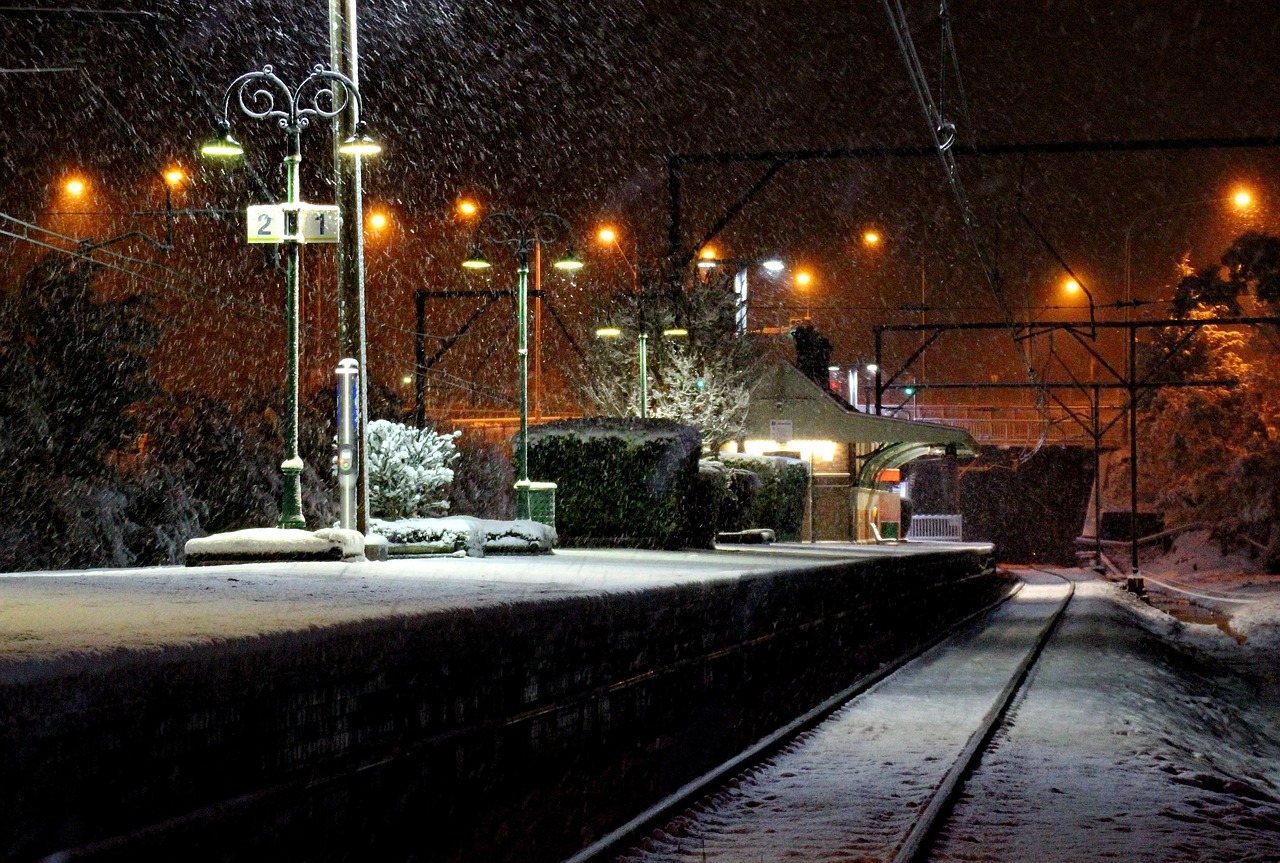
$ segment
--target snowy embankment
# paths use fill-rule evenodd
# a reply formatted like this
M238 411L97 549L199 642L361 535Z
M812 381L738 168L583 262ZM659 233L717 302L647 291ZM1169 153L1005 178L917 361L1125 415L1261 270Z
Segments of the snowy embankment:
M1259 560L1244 550L1223 551L1206 531L1189 531L1176 539L1169 552L1143 562L1143 574L1154 604L1179 616L1179 607L1204 609L1229 620L1229 628L1247 647L1280 651L1280 575L1265 574ZM1183 640L1198 640L1207 643L1220 641L1217 627L1180 621L1147 607L1134 608L1152 626L1169 636Z

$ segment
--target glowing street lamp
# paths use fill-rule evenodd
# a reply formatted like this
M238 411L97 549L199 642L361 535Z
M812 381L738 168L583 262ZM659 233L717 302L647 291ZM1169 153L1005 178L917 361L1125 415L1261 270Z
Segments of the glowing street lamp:
M1230 203L1240 213L1247 213L1254 205L1253 195L1246 189L1241 188L1229 195L1204 198L1158 205L1141 212L1126 227L1124 238L1124 303L1126 307L1133 305L1131 298L1132 270L1131 264L1132 250L1132 241L1135 229L1147 216L1166 210L1200 206L1215 203Z
M648 416L647 348L648 333L642 331L636 334L638 352L639 390L639 417L645 420ZM596 330L596 336L602 338L620 338L624 332L618 327L603 327ZM673 327L662 330L662 336L669 338L688 337L688 330L680 327Z
M869 230L863 234L863 241L865 245L872 246L878 245L882 238L877 231Z
M78 178L71 178L65 183L64 188L66 193L74 197L78 197L84 193L86 186L84 182Z
M637 266L629 259L621 245L618 233L615 229L609 226L604 226L597 233L597 238L602 244L611 245L615 248L632 275L633 279L633 287L639 288L639 275Z
M458 213L464 217L470 217L476 215L478 211L478 207L475 203L468 199L463 199L458 202L457 209Z
M249 72L236 78L226 90L222 115L217 122L217 135L202 146L202 154L213 157L237 157L243 155L244 147L230 135L230 117L233 95L240 112L250 119L263 120L285 132L288 150L284 159L286 179L286 201L278 207L283 225L270 224L275 214L264 212L258 218L268 220L259 227L266 241L283 244L286 269L285 315L287 331L286 402L284 425L286 457L281 466L284 482L279 528L305 528L301 496L301 476L304 466L298 449L298 399L300 260L302 198L300 193L301 133L306 128L334 118L354 106L355 133L337 148L343 155L362 156L378 152L380 148L365 132L358 87L349 77L318 65L295 87L288 86L268 64L260 71ZM337 239L336 224L320 221L320 234Z
M515 253L517 266L517 343L519 395L519 433L515 451L516 493L516 518L527 519L531 516L531 482L528 476L528 282L530 255L541 246L565 244L564 254L553 264L562 271L575 271L584 265L573 251L571 227L560 215L543 211L525 219L508 212L495 212L484 217L477 225L468 256L462 263L463 268L478 270L487 269L492 265L483 252L482 245L486 244L511 246Z
M805 320L811 320L811 293L808 287L812 281L812 275L806 271L797 271L794 282L804 295L806 303L806 309Z

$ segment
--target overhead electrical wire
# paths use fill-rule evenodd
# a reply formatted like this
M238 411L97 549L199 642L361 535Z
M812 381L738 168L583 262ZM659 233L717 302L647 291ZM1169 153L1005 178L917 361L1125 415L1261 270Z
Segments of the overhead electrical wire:
M993 255L982 235L977 217L960 177L957 162L951 150L957 136L957 125L944 114L938 103L945 105L945 89L936 103L910 32L910 28L900 0L882 0L882 5L905 63L909 80L918 101L949 187L959 210L966 235L975 253L1023 365L1028 380L1036 389L1036 407L1048 422L1048 396L1033 365L1004 291L1003 278ZM942 50L940 78L945 82L946 63L951 61L957 89L961 96L961 107L967 126L972 127L961 81L959 64L951 31L951 17L946 0L941 0L940 13ZM1039 449L1047 434L1047 426L1040 442L1031 453Z

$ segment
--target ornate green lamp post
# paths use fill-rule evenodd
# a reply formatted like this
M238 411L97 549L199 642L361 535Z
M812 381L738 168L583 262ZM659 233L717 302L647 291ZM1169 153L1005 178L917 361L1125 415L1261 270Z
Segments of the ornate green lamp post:
M516 518L529 519L531 514L527 440L528 436L528 279L530 255L538 245L565 244L565 254L553 264L556 268L569 271L580 269L583 265L573 252L570 226L561 216L548 212L539 212L526 220L509 212L495 212L484 217L476 228L470 253L463 266L469 269L485 269L491 266L481 249L484 244L506 245L514 248L517 265L517 306L519 393L519 433L515 451L516 493Z
M306 205L300 197L301 133L315 121L330 120L354 104L357 121L354 134L338 148L341 153L356 156L378 153L382 148L366 135L360 115L360 97L356 85L346 76L317 65L297 87L290 88L269 66L237 77L227 89L217 136L201 147L204 156L240 157L245 149L231 136L229 117L233 102L246 117L272 122L285 132L287 141L285 202L249 207L248 241L283 244L286 267L285 313L287 333L287 362L286 381L284 487L279 526L283 528L305 528L301 497L301 474L304 466L298 451L298 399L300 263L300 246L307 242L337 242L338 218L336 206Z

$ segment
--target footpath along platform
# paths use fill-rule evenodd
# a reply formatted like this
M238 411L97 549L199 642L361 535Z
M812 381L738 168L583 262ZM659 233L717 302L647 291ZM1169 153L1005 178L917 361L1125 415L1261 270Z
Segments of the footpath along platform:
M380 563L273 564L0 575L0 828L6 860L70 852L70 859L130 859L161 852L195 860L274 855L284 859L407 858L539 861L562 859L644 806L881 664L999 596L1010 582L992 569L990 545L860 546L817 544L699 552L564 550L548 556L405 560Z

